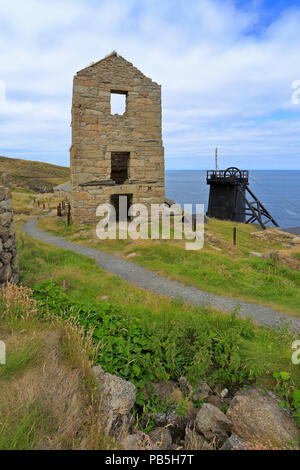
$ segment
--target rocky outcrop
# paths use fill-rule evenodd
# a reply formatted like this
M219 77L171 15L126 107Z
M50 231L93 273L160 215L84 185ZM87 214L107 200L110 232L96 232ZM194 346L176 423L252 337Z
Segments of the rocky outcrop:
M193 396L193 401L196 402L201 399L205 401L210 396L214 394L208 384L207 385L204 381L200 380L198 383L195 393Z
M19 282L19 271L18 266L14 224L13 220L12 201L9 176L4 174L0 176L0 284L4 284L8 282L15 283Z
M107 433L114 431L116 434L116 428L118 428L118 434L125 433L130 425L130 411L135 404L136 396L136 387L130 382L126 381L115 375L104 372L100 365L93 368L94 374L98 382L102 409L105 416L105 429Z
M228 436L232 428L232 423L230 419L215 406L207 403L204 403L200 410L198 411L195 422L198 432L204 436L206 440L210 442L215 441L218 447L224 443Z
M245 441L238 436L232 434L224 443L220 450L249 450L250 448L250 444Z
M292 246L297 245L300 243L300 238L290 233L279 230L278 229L273 227L270 227L265 230L250 233L250 235L254 238L264 241L271 242L286 243Z
M233 399L227 412L227 417L233 422L233 432L246 441L255 444L259 443L268 446L287 448L293 443L297 443L300 433L296 425L294 420L287 411L282 410L279 406L278 400L274 394L270 393L263 393L258 387L252 387L247 390L242 390L237 393Z
M141 431L136 431L135 433L127 435L123 440L122 444L122 448L125 450L158 450L158 447L154 444L149 436Z
M220 398L218 396L214 395L210 395L206 398L205 402L215 406L216 407L220 409L224 404Z
M155 425L159 427L168 427L173 438L175 441L183 435L184 435L185 429L189 420L188 416L181 417L174 411L166 413L157 413L154 418Z
M196 387L192 387L183 376L179 378L178 383L170 381L157 383L150 386L158 398L160 405L168 405L170 411L163 413L145 413L138 422L139 426L146 428L151 422L155 426L148 435L137 429L137 424L130 412L135 403L136 395L136 390L133 384L106 372L98 365L93 370L99 384L99 390L105 422L105 431L115 437L124 449L131 450L172 450L176 449L195 450L238 450L288 448L296 448L300 433L291 414L279 407L279 398L271 392L264 393L257 387L252 387L247 390L239 390L233 398L228 389L216 388L212 389L208 384L200 380ZM146 388L143 392L145 403L149 397ZM226 403L229 407L226 414L221 411ZM179 406L183 401L185 405L184 412L182 407L178 412ZM189 398L197 398L195 405Z
M183 398L183 397L176 383L172 381L167 381L169 382L160 382L154 383L152 384L153 392L158 398L160 402L174 401L174 403L175 403L179 402L177 401Z

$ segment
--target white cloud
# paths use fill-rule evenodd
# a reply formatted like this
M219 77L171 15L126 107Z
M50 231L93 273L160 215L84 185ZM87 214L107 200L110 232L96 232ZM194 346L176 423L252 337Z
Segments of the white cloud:
M164 144L166 149L167 168L202 168L210 165L209 156L217 144L227 160L234 159L237 165L252 162L251 167L282 167L283 156L291 168L300 168L300 148L299 133L300 107L292 104L292 82L300 78L299 50L300 9L292 8L285 11L269 25L259 28L262 12L259 2L248 2L247 8L237 9L233 0L190 0L188 7L183 0L126 0L26 0L12 0L0 4L0 48L1 58L0 79L6 83L8 104L0 107L0 153L21 156L40 153L46 159L68 164L68 150L70 143L70 113L73 75L78 70L115 49L149 76L163 85Z

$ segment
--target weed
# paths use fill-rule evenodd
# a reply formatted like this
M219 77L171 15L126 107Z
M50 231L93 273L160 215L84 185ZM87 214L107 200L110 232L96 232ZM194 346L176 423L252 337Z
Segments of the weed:
M92 338L98 350L96 361L108 372L119 375L126 380L131 380L140 390L150 382L177 378L184 375L194 384L201 377L211 383L221 383L225 385L241 384L255 379L258 375L257 371L242 362L241 343L245 340L252 341L255 335L253 324L249 321L242 321L236 317L236 313L224 318L222 323L215 324L206 316L189 315L180 319L180 323L169 314L165 312L163 319L157 318L151 322L130 313L125 309L108 304L87 306L71 300L64 289L51 280L41 282L34 287L34 295L39 304L40 310L47 316L56 313L69 320L71 319L87 331L92 330Z
M175 411L177 415L181 418L183 418L187 415L188 409L188 404L186 400L187 399L183 399L179 400L177 407Z
M280 408L286 408L287 410L292 412L298 426L300 427L300 390L294 387L292 383L291 376L288 372L283 371L279 372L273 372L273 376L277 382L274 389L283 399L280 403Z

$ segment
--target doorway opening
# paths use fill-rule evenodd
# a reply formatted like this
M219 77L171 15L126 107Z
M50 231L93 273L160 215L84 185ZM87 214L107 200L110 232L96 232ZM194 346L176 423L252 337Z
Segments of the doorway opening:
M133 196L133 194L114 194L110 196L111 204L115 209L116 211L116 222L123 221L128 221L131 219L128 214L129 214L129 209L132 204Z

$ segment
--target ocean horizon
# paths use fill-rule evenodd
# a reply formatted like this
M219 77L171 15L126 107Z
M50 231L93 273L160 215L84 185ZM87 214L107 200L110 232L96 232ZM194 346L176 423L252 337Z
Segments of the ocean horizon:
M282 228L286 228L300 226L300 170L249 170L249 187L254 193ZM209 187L206 183L206 170L166 170L166 197L180 204L204 204L206 212L208 203L209 191ZM195 213L195 206L193 209Z

